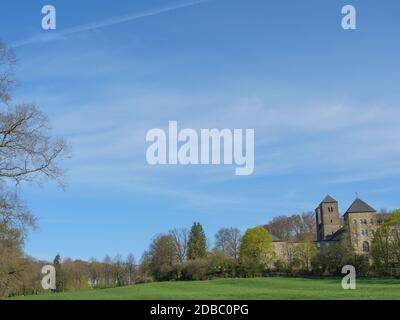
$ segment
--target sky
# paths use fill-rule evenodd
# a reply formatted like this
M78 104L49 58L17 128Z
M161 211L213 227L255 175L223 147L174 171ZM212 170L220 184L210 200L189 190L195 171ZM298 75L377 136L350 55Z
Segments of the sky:
M89 0L45 1L2 0L0 14L0 37L14 48L18 57L16 73L19 83L13 94L13 103L33 102L50 117L53 137L65 137L71 148L70 158L62 163L67 173L65 190L50 182L41 186L30 184L19 187L26 204L39 220L39 229L30 233L25 247L26 253L40 259L52 259L58 252L64 257L87 259L133 253L138 260L155 235L176 228L190 228L194 221L202 223L212 247L216 231L224 227L236 227L241 230L266 223L275 216L312 211L328 193L339 201L340 212L344 213L357 194L375 208L399 208L400 111L399 68L400 3L396 0L299 1L243 0L177 1L172 0L120 1ZM250 176L235 176L233 166L149 166L146 161L146 132L153 128L167 128L170 120L177 120L179 128L251 128L255 130L255 173ZM57 31L41 30L41 8L48 3L57 9ZM357 10L357 30L341 29L342 7L351 3Z

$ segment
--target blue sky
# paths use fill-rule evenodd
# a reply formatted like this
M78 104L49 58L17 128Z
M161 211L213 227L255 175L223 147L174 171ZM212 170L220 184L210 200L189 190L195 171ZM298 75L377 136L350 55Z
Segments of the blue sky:
M193 221L201 221L212 244L215 232L222 227L238 227L243 229L268 222L273 216L311 211L328 192L340 202L340 208L343 213L355 197L355 191L374 208L399 208L399 182L400 131L398 123L400 113L399 66L400 2L392 0L318 1L213 0L200 2L160 0L132 1L43 1L3 0L0 13L0 35L8 44L14 44L19 60L17 74L20 84L14 92L14 102L34 102L50 116L55 136L64 136L72 147L71 158L63 164L67 169L67 187L64 192L51 183L44 186L25 185L20 188L27 204L39 219L39 229L31 234L26 245L26 253L39 258L50 259L59 252L63 256L86 259L133 252L138 259L155 234L177 227L190 227ZM248 177L234 176L232 168L223 166L149 167L145 158L147 130L158 127L167 128L169 120L177 120L180 128L254 128L256 137L255 173ZM41 7L50 3L57 8L57 31L50 34L41 30ZM357 9L357 31L346 31L341 28L341 7L352 3Z

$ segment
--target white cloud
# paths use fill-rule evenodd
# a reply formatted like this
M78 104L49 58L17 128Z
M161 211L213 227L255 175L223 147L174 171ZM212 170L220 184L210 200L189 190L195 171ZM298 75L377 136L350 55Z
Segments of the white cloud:
M273 89L254 87L252 95L238 90L234 92L216 89L207 89L195 94L189 90L181 91L155 86L149 88L134 80L120 82L102 81L83 89L71 86L69 91L61 94L46 85L35 82L34 91L24 91L24 96L35 99L39 106L46 106L57 134L67 137L72 145L72 160L68 162L70 184L81 184L97 188L101 186L115 190L128 190L158 194L167 193L173 196L199 203L228 202L225 195L198 189L207 186L214 187L227 182L236 182L240 179L233 174L233 168L224 166L194 166L187 168L169 166L163 167L149 167L145 160L145 137L147 130L158 127L167 128L169 120L177 120L179 128L254 128L256 136L256 155L255 174L245 181L262 177L288 176L300 172L330 172L317 182L325 183L337 177L336 183L345 183L352 180L350 172L357 172L357 176L380 176L383 158L387 168L386 174L397 174L394 164L400 156L399 146L400 130L396 122L400 115L399 108L382 104L360 105L352 101L328 101L309 94L310 98L299 102L284 94L272 103ZM250 199L251 189L247 189L241 200ZM129 61L121 60L111 62L115 64L129 65ZM74 67L85 71L85 62ZM279 92L290 92L293 88L284 87ZM201 201L202 197L210 197L216 200ZM62 77L62 67L56 75ZM19 100L28 100L21 96Z
M70 37L70 36L84 32L91 31L139 19L154 16L168 12L203 3L211 1L209 0L187 0L170 4L154 9L129 14L91 23L81 25L55 32L37 35L14 43L11 46L15 48L28 45L40 43L45 43L53 41L60 40Z

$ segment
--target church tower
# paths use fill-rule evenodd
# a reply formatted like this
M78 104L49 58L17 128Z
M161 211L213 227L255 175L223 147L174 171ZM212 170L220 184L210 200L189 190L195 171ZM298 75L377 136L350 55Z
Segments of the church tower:
M378 227L378 223L377 219L376 210L370 206L365 202L361 199L357 198L352 204L349 208L344 215L344 219L345 225L349 233L351 242L357 254L369 254L371 245L373 238L374 233Z
M341 228L340 222L340 218L338 206L338 202L329 195L325 197L325 198L316 209L317 238L317 241L323 241L330 240L333 234Z

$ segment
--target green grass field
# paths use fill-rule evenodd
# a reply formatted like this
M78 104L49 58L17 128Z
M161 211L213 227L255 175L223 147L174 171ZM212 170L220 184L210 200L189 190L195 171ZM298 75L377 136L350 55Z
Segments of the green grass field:
M275 278L233 279L223 279L207 281L181 282L164 282L144 284L110 289L102 289L56 294L50 294L41 296L19 297L17 299L42 300L148 300L154 299L165 300L186 300L207 299L211 300L220 299L234 300L249 299L313 299L400 299L400 280L368 279L357 280L357 290L342 290L341 285L341 280L333 278L289 278L277 277Z

